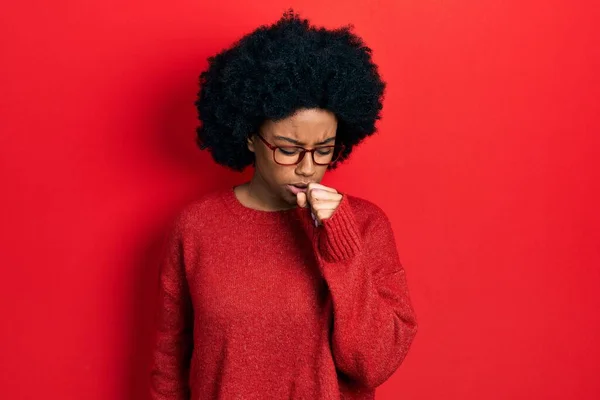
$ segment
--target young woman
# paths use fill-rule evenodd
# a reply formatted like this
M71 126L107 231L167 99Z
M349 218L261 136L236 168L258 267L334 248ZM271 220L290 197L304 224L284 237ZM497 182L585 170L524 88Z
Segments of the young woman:
M325 173L347 158L356 144L375 131L385 85L370 57L371 50L351 31L352 25L334 30L312 27L290 9L271 27L262 26L238 41L234 46L209 59L209 69L201 74L201 89L196 103L202 125L197 129L199 147L209 150L216 162L239 171L253 164L255 173L249 182L205 195L183 209L173 226L161 270L159 327L154 355L151 391L153 399L374 399L375 388L388 379L402 363L417 332L416 317L410 301L404 270L397 253L394 234L386 214L372 202L320 184Z

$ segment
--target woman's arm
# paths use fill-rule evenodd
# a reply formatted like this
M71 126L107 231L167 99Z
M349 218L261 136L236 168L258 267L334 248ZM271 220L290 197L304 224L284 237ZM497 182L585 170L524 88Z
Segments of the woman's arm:
M397 369L404 359L417 332L417 321L409 296L404 269L400 262L391 225L385 213L376 206L375 213L361 234L348 199L345 195L331 217L322 221L323 226L319 227L314 241L315 253L322 273L330 290L333 306L332 354L337 368L353 380L369 388L375 388L388 379Z
M160 275L158 317L155 347L153 353L153 362L151 374L151 400L188 400L190 395L188 382L190 361L193 344L192 330L193 322L192 316L193 312L185 271L183 259L183 247L182 224L177 220L170 234L165 253L161 264Z

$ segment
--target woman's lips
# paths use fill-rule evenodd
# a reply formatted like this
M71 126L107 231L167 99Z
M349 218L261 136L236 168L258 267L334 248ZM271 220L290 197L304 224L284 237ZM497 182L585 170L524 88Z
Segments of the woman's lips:
M297 195L298 193L302 192L306 192L307 188L307 187L302 188L294 186L295 185L287 185L288 190L289 190L293 193Z

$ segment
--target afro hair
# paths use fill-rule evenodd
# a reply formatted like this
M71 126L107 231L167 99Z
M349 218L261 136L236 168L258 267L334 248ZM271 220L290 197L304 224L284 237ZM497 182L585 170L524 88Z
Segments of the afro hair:
M337 121L336 143L344 144L343 152L327 169L333 169L350 155L354 146L376 131L375 122L379 120L385 86L371 58L371 49L364 44L361 38L352 33L353 24L333 30L311 27L307 19L301 19L291 8L284 12L280 20L269 27L262 25L240 39L231 47L208 58L208 69L200 74L200 89L195 103L201 123L197 130L197 143L201 150L208 149L217 163L237 171L255 163L254 154L247 148L247 139L258 130L265 120L278 121L294 114L297 110L307 108L322 108L335 114Z

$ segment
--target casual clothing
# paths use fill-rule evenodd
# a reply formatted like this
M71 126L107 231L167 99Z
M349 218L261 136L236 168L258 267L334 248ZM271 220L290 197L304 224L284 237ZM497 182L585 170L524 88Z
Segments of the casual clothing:
M404 269L400 262L391 225L385 213L372 202L346 194L332 216L316 228L308 209L298 207L281 211L262 211L249 208L239 202L232 187L208 194L185 207L174 222L161 268L159 323L151 380L152 398L156 400L205 399L374 399L375 388L388 379L402 363L417 331L416 317L409 296Z

